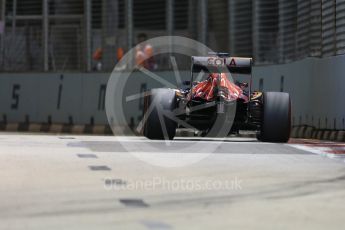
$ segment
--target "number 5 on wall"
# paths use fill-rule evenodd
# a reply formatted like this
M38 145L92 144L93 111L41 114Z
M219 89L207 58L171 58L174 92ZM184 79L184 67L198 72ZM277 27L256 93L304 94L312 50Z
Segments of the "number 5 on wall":
M12 101L13 101L11 105L11 109L13 110L17 110L19 106L19 92L20 88L21 88L19 84L14 84L12 90Z

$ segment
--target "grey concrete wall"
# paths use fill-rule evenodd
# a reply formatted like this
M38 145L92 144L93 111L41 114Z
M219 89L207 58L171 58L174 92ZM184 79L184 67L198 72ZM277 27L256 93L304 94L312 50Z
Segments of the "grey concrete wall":
M58 74L39 73L35 74L0 74L0 121L6 117L7 122L12 123L25 122L28 118L30 122L43 123L50 121L53 123L59 123L88 124L92 123L97 124L107 124L107 120L104 105L106 92L105 92L110 73L96 73L80 74L70 73ZM161 87L163 86L155 81L143 76L140 72L133 72L129 78L124 90L124 96L128 96L139 93L142 90ZM141 101L137 100L132 102L117 106L125 106L125 110L129 122L132 118L136 124L142 114L140 102ZM174 84L175 78L171 72L159 72L158 75ZM185 79L189 77L189 72L182 72L182 78Z
M311 58L289 64L272 66L258 67L254 69L255 80L253 85L258 89L260 77L264 82L264 91L280 91L280 81L282 76L284 76L284 91L289 92L292 98L293 114L294 125L308 125L313 126L319 129L332 129L345 130L345 98L344 94L345 90L345 56L338 56L334 57L320 59Z
M95 124L103 124L106 120L105 111L103 107L99 105L103 101L102 92L105 96L105 89L109 74L40 74L0 74L0 114L2 117L6 116L8 122L24 122L28 117L31 122L46 122L50 119L52 123L67 123L72 122L75 124L89 124L93 118Z

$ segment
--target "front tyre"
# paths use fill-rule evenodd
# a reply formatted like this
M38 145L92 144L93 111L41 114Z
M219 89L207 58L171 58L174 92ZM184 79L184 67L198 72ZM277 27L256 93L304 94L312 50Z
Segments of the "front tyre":
M171 140L175 137L176 133L177 123L171 118L175 117L173 112L176 108L176 92L172 89L158 88L160 89L152 89L149 94L145 97L144 120L143 132L144 136L150 139L155 140Z
M264 92L263 95L263 108L261 130L258 139L265 142L284 143L288 142L290 137L291 127L291 102L290 97L288 93L276 92Z

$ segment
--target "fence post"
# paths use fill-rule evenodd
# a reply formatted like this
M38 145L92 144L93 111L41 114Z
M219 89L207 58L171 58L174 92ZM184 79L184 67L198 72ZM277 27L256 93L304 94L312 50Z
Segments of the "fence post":
M3 23L3 30L1 35L0 54L0 65L2 69L4 69L4 65L5 59L4 61L5 56L4 49L5 41L6 23L6 0L2 0L1 3L1 19Z
M91 43L92 29L92 25L91 21L92 13L91 8L92 10L92 4L91 0L85 0L84 12L85 22L85 38L86 60L85 58L86 64L86 71L89 72L90 72L92 67L91 64Z
M173 0L167 0L166 2L167 6L166 11L167 11L166 18L167 16L166 24L167 34L169 37L169 58L168 62L169 64L169 68L171 67L171 63L170 58L173 52L173 39L172 37L174 33L174 5L175 1Z
M42 38L43 44L43 55L44 71L49 71L49 46L48 48L49 43L48 38L49 40L49 21L48 17L49 11L48 0L43 0L43 18L42 22L43 32L43 40Z
M127 0L126 3L126 15L127 33L127 51L131 50L133 46L133 0ZM131 62L132 61L132 57L130 57Z
M12 17L12 39L16 38L15 37L16 29L16 24L17 8L17 0L13 0L13 10L12 14L13 12Z
M201 25L199 33L199 41L204 44L207 45L208 26L208 15L207 4L207 0L200 0L200 9Z

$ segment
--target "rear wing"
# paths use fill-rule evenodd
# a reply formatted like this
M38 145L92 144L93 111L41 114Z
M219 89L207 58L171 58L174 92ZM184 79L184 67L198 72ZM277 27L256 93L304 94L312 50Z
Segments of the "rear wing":
M201 72L210 73L224 73L229 72L235 74L251 74L252 72L253 59L251 58L233 57L225 57L211 56L207 57L193 56L192 59L192 73L197 73Z
M208 56L204 57L200 56L193 56L191 59L192 66L191 71L191 92L193 89L194 73L198 73L202 72L209 73L222 73L243 74L250 75L249 90L249 95L251 95L252 89L252 77L253 79L252 73L253 59L251 58L234 57L230 57L230 55L226 53L213 53L213 55ZM248 98L251 100L251 97Z

